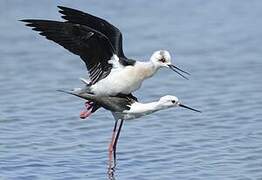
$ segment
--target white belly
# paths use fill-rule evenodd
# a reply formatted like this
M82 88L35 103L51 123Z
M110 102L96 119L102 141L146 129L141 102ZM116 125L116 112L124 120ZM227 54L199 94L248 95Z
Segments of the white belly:
M99 95L115 95L120 93L125 94L129 94L136 90L140 88L141 85L144 78L140 76L141 75L137 72L138 70L132 66L128 66L118 71L112 72L104 79L101 80L95 84L90 87L91 91L96 94Z

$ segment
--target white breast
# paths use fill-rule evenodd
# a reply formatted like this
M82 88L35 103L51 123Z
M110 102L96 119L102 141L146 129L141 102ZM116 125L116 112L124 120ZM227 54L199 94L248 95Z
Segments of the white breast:
M99 95L115 95L119 93L125 94L129 94L136 90L140 88L141 85L143 80L147 77L145 65L144 67L141 63L142 62L138 62L135 66L128 66L114 70L112 70L110 74L105 78L101 80L95 84L90 87L91 91Z

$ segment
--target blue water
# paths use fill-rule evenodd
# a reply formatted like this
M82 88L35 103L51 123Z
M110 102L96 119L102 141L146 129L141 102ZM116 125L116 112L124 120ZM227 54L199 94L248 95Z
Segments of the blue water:
M60 19L56 6L63 5L83 10L107 19L122 30L124 37L124 47L126 55L135 59L148 60L154 50L166 49L171 52L175 63L192 74L189 81L183 79L170 70L160 70L155 77L145 82L140 90L134 94L143 102L153 101L166 94L175 95L188 105L203 110L201 114L180 108L165 110L133 121L125 122L118 146L118 163L114 178L119 180L134 179L146 180L200 179L216 179L231 180L262 179L262 30L262 2L258 0L246 1L242 0L236 1L208 1L200 0L178 1L171 0L163 1L118 1L77 0L73 1L33 0L1 0L0 6L0 179L19 179L31 180L40 179L98 179L107 179L107 149L114 122L110 113L102 109L84 122L78 118L84 102L80 99L56 92L56 89L79 87L81 83L78 78L87 76L84 65L77 56L73 55L57 45L46 40L24 26L18 19L29 18Z

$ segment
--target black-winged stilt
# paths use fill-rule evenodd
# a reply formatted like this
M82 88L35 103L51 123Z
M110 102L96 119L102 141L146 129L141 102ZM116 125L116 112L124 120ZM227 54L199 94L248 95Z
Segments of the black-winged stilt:
M139 103L135 97L125 96L120 97L116 96L98 96L79 89L79 90L68 91L60 90L59 91L74 95L93 102L98 104L108 110L111 111L115 119L115 124L113 129L112 138L109 147L109 170L114 169L116 162L116 151L117 143L120 133L124 120L129 120L138 118L143 116L148 115L157 111L173 107L179 107L186 108L193 111L198 112L202 112L198 110L185 105L181 103L181 102L178 98L174 96L168 95L162 97L157 101L149 103ZM117 125L120 120L120 126Z
M66 20L65 22L46 20L26 19L21 21L26 22L28 26L33 27L33 30L38 31L48 39L53 41L59 44L74 54L79 55L86 65L91 82L83 81L87 83L87 92L99 95L108 95L112 96L121 95L127 95L133 97L131 93L140 88L142 81L152 76L162 67L167 67L178 73L178 74L187 79L182 73L190 75L187 72L182 70L171 63L171 57L168 51L162 50L154 52L149 61L145 62L136 61L128 58L125 56L122 48L122 35L118 28L117 28L108 22L102 19L81 11L65 7L59 6L60 10L59 13L63 14L62 18ZM85 118L97 110L100 106L93 102L88 101L86 104L92 111L85 110L80 117Z

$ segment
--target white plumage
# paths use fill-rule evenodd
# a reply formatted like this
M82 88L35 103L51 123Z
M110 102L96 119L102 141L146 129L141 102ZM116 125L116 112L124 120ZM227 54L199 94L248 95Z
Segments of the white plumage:
M120 65L118 56L114 54L109 62L113 67L110 73L106 78L102 79L90 87L90 91L98 95L116 95L120 93L123 94L129 94L135 91L141 87L142 82L146 79L152 77L156 73L159 68L164 67L168 67L171 63L171 56L167 51L161 50L154 53L148 62L142 62L138 61L132 66L123 66L121 63Z

